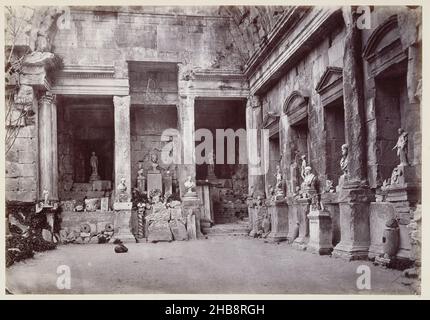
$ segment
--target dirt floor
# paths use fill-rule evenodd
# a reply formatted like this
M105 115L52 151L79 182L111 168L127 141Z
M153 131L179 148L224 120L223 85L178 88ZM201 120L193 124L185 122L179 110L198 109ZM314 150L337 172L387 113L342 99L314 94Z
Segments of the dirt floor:
M397 294L412 294L411 288L401 283L401 272L374 266L368 261L359 261L347 262L343 260L296 250L286 243L275 244L256 239L236 238L215 238L203 240L166 243L136 243L126 244L129 249L128 253L119 254L115 253L113 244L62 245L55 250L38 254L32 259L17 263L7 269L7 289L14 294L30 293L101 294L135 293L149 294L154 293L185 294L227 294L231 293L244 294L296 294L300 293L315 294L380 294L384 293ZM356 283L359 276L356 269L363 264L369 266L371 271L371 290L359 290ZM68 267L70 271L70 289L57 289L57 281Z

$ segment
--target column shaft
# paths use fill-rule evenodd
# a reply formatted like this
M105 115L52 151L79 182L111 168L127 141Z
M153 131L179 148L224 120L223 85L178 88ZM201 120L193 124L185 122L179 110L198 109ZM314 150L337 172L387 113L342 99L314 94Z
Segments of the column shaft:
M39 151L39 199L44 199L44 190L48 190L48 199L54 201L58 201L58 177L57 132L57 116L56 111L55 96L48 92L46 92L41 98L39 102L38 125Z
M115 147L115 187L119 184L122 178L125 178L125 182L127 189L128 196L131 197L131 163L130 140L130 96L114 96L113 101L114 105Z

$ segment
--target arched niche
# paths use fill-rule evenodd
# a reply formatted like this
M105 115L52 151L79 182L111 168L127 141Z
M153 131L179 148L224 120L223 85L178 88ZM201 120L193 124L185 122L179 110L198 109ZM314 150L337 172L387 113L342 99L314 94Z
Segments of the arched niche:
M403 48L401 43L399 30L398 29L398 24L397 15L392 15L375 29L369 38L363 50L363 57L367 62L369 66L369 76L375 77L390 67L401 62L407 58L407 54Z
M305 156L308 162L310 153L309 150L310 143L309 142L308 111L308 106L309 98L297 91L293 91L284 102L283 111L287 116L289 126L285 131L284 143L288 146L288 151L282 155L287 167L287 184L288 192L295 193L296 188L300 186L301 181L299 169L301 162L300 160L302 156Z

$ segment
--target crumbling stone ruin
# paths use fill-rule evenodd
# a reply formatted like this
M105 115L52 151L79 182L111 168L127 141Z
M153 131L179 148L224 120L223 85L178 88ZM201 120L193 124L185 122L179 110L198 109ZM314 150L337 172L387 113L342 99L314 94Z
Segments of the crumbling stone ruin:
M250 235L260 234L274 241L290 241L294 247L347 259L374 259L384 265L408 267L418 260L416 247L420 242L411 236L411 223L417 227L414 215L421 203L421 77L422 19L420 7L311 7L287 6L154 7L46 7L18 8L7 17L10 26L15 18L23 21L23 34L6 33L8 62L6 89L7 112L6 195L8 213L18 210L25 215L35 206L53 220L44 232L57 241L60 230L81 232L81 226L88 223L91 233L99 234L109 224L120 241L145 241L152 229L165 240L202 238L214 224L247 222ZM212 133L215 146L217 129L260 130L255 139L249 134L233 153L234 163L196 163L199 151L197 129ZM176 199L176 210L157 203L157 212L152 211L148 194L155 189L161 190L160 197ZM390 254L385 253L386 223L393 218L397 224ZM166 164L166 147L170 144L175 147L181 161ZM132 196L135 189L147 200L138 201ZM254 170L259 159L267 170ZM218 149L207 158L223 157ZM237 162L245 154L246 163Z

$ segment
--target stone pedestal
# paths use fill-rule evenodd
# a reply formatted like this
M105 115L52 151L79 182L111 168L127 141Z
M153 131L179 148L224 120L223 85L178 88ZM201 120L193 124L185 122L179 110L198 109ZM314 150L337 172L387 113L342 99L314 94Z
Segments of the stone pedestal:
M91 175L89 179L89 182L92 183L95 181L100 180L100 176L99 175L95 173L94 175L94 173L92 174Z
M137 180L137 186L138 190L142 193L146 191L146 178L144 177L138 177Z
M269 213L271 217L271 232L267 238L273 241L278 242L287 240L288 230L288 209L286 201L281 200L281 201L272 201L268 207Z
M311 200L306 198L307 199L300 199L296 200L297 214L297 221L299 224L299 234L297 238L293 242L293 247L300 250L306 250L306 247L309 240L309 223L307 215L308 215Z
M163 182L164 188L163 190L164 194L172 194L173 192L173 180L171 175L167 175L163 178Z
M200 218L201 220L201 204L199 199L195 193L191 194L192 193L187 193L182 200L182 208L184 216L187 222L187 229L188 239L193 240L191 239L196 239L205 238L201 231Z
M309 241L307 247L307 251L315 252L321 255L325 255L330 254L333 249L332 242L332 223L331 218L328 212L321 210L311 210L308 215L309 223Z
M149 172L147 175L147 184L148 194L152 190L158 189L162 192L163 191L162 186L162 177L161 173L157 172Z
M213 222L213 209L212 200L210 194L210 190L211 186L208 182L208 184L199 185L197 188L197 191L199 199L202 199L203 208L202 209L201 224L202 228L209 228L212 226Z
M335 247L332 255L335 257L339 257L348 260L352 260L367 259L370 242L369 206L371 201L374 201L374 196L369 188L345 184L339 195L340 222L341 238L340 242Z
M131 232L131 226L130 222L131 218L131 212L132 202L124 202L122 203L114 203L115 216L114 225L115 234L114 232L114 238L121 240L123 242L137 242L134 236Z
M259 232L263 230L263 225L262 227L264 217L265 209L263 206L255 206L251 212L253 214L252 221L252 228L249 234L249 236L253 237L257 237L259 233Z

